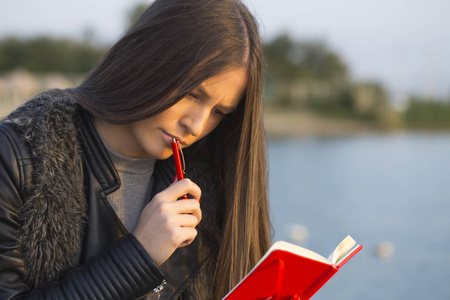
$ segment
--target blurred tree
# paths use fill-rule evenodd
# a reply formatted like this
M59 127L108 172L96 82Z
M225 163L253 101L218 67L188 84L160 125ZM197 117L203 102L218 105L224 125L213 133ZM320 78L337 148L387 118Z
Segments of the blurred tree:
M83 42L90 44L92 43L93 45L95 42L95 38L96 36L95 29L90 26L86 26L83 30L82 34L82 38Z
M28 50L26 47L24 42L14 37L9 37L0 41L0 71L4 71L13 69L17 67L21 66L23 60L27 55Z
M351 83L348 67L338 54L330 49L324 42L315 40L294 40L287 34L282 34L264 44L267 75L265 79L265 88L271 91L265 95L271 98L265 103L279 108L290 109L303 109L318 112L324 115L370 121L389 126L392 121L387 95L383 87L378 83Z
M327 47L323 42L317 41L294 41L288 34L281 34L271 41L264 44L267 69L269 76L281 79L288 80L295 78L305 78L346 80L348 77L348 71L346 66L339 56Z
M102 46L96 46L85 41L81 42L42 36L29 39L19 39L14 37L10 37L0 40L0 71L4 72L18 68L23 68L33 72L46 72L53 71L83 73L89 71L97 62L105 52L107 50Z
M323 108L324 104L329 102L339 94L343 97L341 103L348 102L348 98L343 91L342 85L347 85L349 76L348 68L341 59L338 54L329 49L324 42L311 40L307 41L295 41L287 34L281 34L272 40L264 44L265 58L267 65L266 87L277 86L272 89L277 91L272 93L273 99L273 104L287 108L311 106L316 109Z
M143 3L141 3L136 5L129 11L128 16L128 27L129 27L134 24L146 9L148 8L149 4Z
M450 101L439 101L426 99L422 99L417 97L411 97L409 105L405 113L405 120L408 126L414 127L431 128L450 128Z
M20 39L16 37L7 37L0 40L0 72L5 72L19 68L23 68L33 72L50 72L55 71L69 73L84 73L90 70L99 60L107 50L105 46L96 44L94 40L94 31L90 28L86 28L83 37L83 41L56 38L45 36L35 37L28 39ZM145 10L149 4L138 4L131 10L127 17L128 24L134 23Z

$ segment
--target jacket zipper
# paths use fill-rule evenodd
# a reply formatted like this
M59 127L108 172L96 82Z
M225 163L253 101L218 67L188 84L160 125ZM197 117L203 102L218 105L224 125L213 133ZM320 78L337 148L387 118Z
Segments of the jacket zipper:
M167 282L166 280L162 280L164 281L158 286L153 289L153 291L157 293L158 294L158 298L157 299L159 300L160 298L160 292L163 290L164 286Z

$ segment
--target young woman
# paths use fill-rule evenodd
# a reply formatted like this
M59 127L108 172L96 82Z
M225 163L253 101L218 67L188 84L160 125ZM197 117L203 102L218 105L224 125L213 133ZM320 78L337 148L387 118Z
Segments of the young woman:
M270 245L270 236L266 187L266 164L265 141L262 123L262 78L263 54L255 20L239 0L156 0L129 31L118 41L79 87L68 90L52 90L39 95L6 117L0 126L0 299L195 299L221 299L258 261ZM170 141L177 139L183 149L186 165L186 179L173 182L175 174ZM177 200L187 194L189 199Z

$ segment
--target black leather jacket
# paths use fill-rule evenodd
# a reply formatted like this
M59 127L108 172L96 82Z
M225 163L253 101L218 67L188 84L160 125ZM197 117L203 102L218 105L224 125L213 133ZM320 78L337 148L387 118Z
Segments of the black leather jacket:
M25 202L31 195L38 196L37 187L46 185L35 178L35 150L27 143L15 124L0 124L0 299L139 299L153 292L164 285L167 279L162 270L169 270L181 262L186 265L178 271L167 276L172 284L165 297L173 299L182 294L202 269L208 269L207 264L215 259L213 246L202 253L201 258L197 257L198 240L188 247L180 248L162 268L157 267L140 244L125 228L107 201L106 196L121 187L118 176L87 112L75 103L75 124L78 129L79 155L81 159L82 179L87 208L85 219L82 223L82 232L74 247L80 247L79 253L59 271L59 277L49 275L50 280L44 280L44 284L34 284L32 270L38 267L40 277L45 277L47 264L53 267L51 259L43 260L35 252L33 247L41 242L31 241L23 230L24 224L31 224L32 230L41 222L30 220L38 209L48 209L43 213L44 223L47 217L51 218L48 228L54 226L57 233L59 226L70 232L70 222L58 224L52 219L54 215L58 215L58 207L51 208L51 204L41 204L45 199L30 204ZM153 193L160 191L170 183L174 173L164 162L158 162L155 168L155 180ZM41 231L37 240L53 242L49 232L37 226ZM58 256L59 249L52 249L46 257ZM32 253L36 258L27 261L27 253ZM63 220L72 218L61 212ZM186 257L191 257L190 261L186 262Z

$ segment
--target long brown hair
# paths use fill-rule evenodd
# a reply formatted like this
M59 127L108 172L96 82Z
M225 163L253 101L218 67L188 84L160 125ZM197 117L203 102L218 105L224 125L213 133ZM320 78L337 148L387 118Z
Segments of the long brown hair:
M237 112L227 122L222 121L212 134L204 138L215 143L215 158L211 161L219 179L219 188L223 201L222 238L220 242L215 280L215 298L220 299L254 266L270 245L270 227L266 186L267 182L266 144L262 120L262 84L263 62L262 48L256 21L246 7L238 0L156 0L130 29L111 49L77 89L79 103L96 117L113 124L127 124L151 117L172 106L207 79L230 67L245 67L248 71L248 84L246 94L240 102Z

